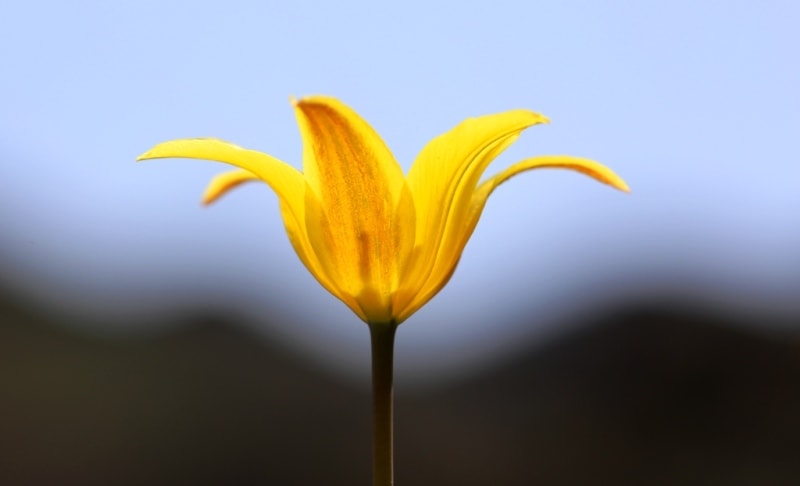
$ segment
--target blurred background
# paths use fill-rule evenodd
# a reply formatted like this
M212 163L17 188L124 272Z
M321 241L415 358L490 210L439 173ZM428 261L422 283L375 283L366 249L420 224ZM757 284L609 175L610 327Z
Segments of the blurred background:
M549 115L552 125L531 128L489 170L490 175L529 155L559 153L591 157L613 167L633 188L627 196L572 172L538 171L517 177L494 194L449 286L400 328L397 345L397 484L797 484L800 479L800 356L800 254L798 132L800 127L799 6L789 1L555 2L273 2L32 1L6 6L0 20L0 340L0 484L369 484L368 330L304 270L287 242L273 193L263 185L247 185L205 210L198 201L208 179L228 168L210 161L169 160L134 164L135 157L160 140L210 135L271 154L299 167L301 146L288 97L319 93L337 96L357 110L380 132L406 170L427 141L468 117L523 107Z

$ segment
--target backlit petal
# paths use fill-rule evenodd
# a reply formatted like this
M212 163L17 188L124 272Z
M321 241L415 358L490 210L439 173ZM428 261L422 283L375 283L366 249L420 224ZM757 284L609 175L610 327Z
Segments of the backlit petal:
M383 319L391 305L389 300L397 281L400 267L406 256L402 249L412 246L405 240L413 241L414 235L399 231L398 221L408 218L409 202L402 197L404 184L402 170L378 134L354 111L335 99L324 97L311 97L294 102L304 146L304 174L314 198L319 204L307 207L306 222L311 244L320 260L332 263L331 275L342 292L353 295L371 320Z
M399 292L396 301L396 308L408 315L425 303L444 285L460 255L441 251L452 246L447 241L448 235L457 231L469 211L472 195L486 167L506 148L513 143L524 129L536 124L547 122L547 117L525 110L513 110L508 112L467 119L452 130L431 141L419 154L408 175L408 180L417 210L416 236L418 259L413 268L403 279L404 292Z

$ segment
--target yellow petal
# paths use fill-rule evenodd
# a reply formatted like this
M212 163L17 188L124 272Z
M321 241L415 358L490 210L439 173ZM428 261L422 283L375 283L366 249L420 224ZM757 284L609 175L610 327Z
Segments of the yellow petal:
M165 142L157 145L137 158L138 161L162 158L189 158L224 162L249 172L253 174L268 184L276 193L281 201L285 201L292 210L302 207L302 198L304 190L304 184L303 175L295 168L267 154L260 152L243 148L228 142L216 139L181 139Z
M631 191L623 179L607 167L593 160L578 157L563 155L546 155L528 158L513 165L482 183L478 189L474 192L469 212L464 225L459 233L451 240L454 247L449 252L460 254L474 231L488 198L498 186L517 174L533 169L548 168L569 169L586 175L626 193Z
M278 196L283 222L292 245L301 260L316 279L327 289L338 296L340 292L325 272L318 257L314 252L306 230L304 201L306 184L302 174L293 167L265 153L242 148L233 144L215 139L183 139L160 143L136 159L140 161L161 158L190 158L217 161L230 164L256 176L270 186ZM242 172L236 171L227 176L230 180L242 182L244 176ZM216 196L222 195L220 191Z
M540 168L556 168L571 169L589 176L624 192L630 192L627 184L616 174L612 170L597 162L587 159L570 156L537 156L522 161L512 166L481 184L473 194L469 210L461 226L457 227L455 232L446 242L447 247L443 247L439 252L449 260L440 262L445 275L422 291L400 318L403 319L412 313L426 302L447 283L454 270L463 251L477 224L484 207L489 197L495 188L510 178L524 171Z
M246 170L235 170L220 174L214 177L205 190L203 198L203 204L208 205L214 202L234 188L246 182L257 181L261 179L251 172Z
M402 248L411 247L405 241L415 237L399 230L399 220L408 218L409 205L403 198L404 179L401 168L378 134L354 111L337 100L325 97L310 97L294 103L304 146L304 174L316 204L307 204L306 223L312 246L321 261L332 263L331 273L337 287L343 292L354 296L369 320L382 319L391 307L389 300L398 277L398 270L405 258Z
M582 173L599 181L627 193L630 189L623 179L607 167L593 160L578 157L563 155L547 155L528 158L515 164L484 182L481 186L487 186L489 192L510 178L524 171L540 168L551 168L568 169Z
M216 139L181 139L165 142L157 145L137 158L138 161L162 158L188 158L217 161L227 163L254 174L269 185L276 193L282 205L286 207L295 219L303 221L303 198L305 183L302 174L293 167L265 153L242 148L231 143Z
M415 264L408 266L413 269L403 279L403 291L398 293L395 303L396 309L402 309L402 314L409 315L430 299L445 283L460 255L442 252L442 248L451 247L446 240L448 233L461 226L468 212L472 195L486 167L528 127L549 121L542 115L525 110L513 110L508 112L467 119L452 130L431 141L419 154L408 175L408 181L417 210L416 239L418 247Z

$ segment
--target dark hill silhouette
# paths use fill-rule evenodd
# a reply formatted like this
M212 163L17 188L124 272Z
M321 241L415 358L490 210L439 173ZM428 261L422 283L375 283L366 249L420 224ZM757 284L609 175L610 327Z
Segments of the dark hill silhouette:
M632 302L593 318L585 327L564 323L577 331L510 359L506 364L455 384L413 394L397 391L397 485L792 485L800 483L800 348L791 336L772 336L735 326L720 313L698 311L678 302L650 303ZM366 391L338 381L276 345L242 331L234 316L188 310L179 332L146 339L100 339L65 330L9 298L0 300L0 485L144 485L173 484L368 485L370 476L369 396Z

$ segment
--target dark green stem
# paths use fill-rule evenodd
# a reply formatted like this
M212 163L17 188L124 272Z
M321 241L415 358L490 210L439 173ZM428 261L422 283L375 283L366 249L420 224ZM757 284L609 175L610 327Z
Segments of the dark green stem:
M393 482L393 358L394 338L397 325L393 323L382 323L370 324L372 360L373 396L373 486L391 486Z

